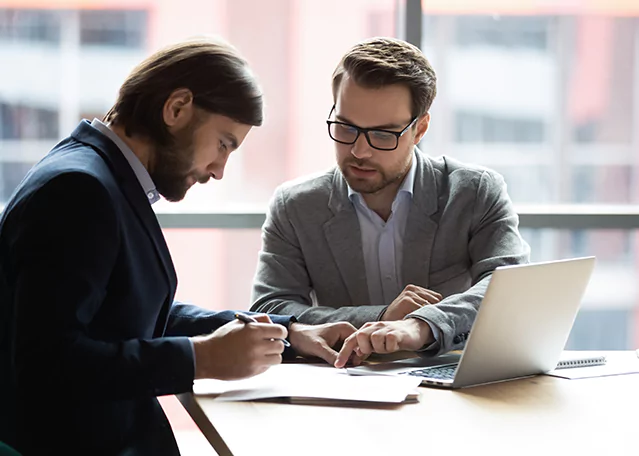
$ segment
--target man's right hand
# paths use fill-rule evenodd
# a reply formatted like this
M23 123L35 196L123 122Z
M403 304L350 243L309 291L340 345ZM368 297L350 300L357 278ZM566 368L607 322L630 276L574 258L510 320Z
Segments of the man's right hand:
M259 322L246 324L237 320L227 323L209 335L190 338L194 345L196 370L194 378L212 378L224 380L234 380L250 377L265 372L271 365L281 364L284 345L281 341L273 339L285 339L287 335L287 330L284 326L272 323L269 317L265 314L252 316Z
M383 321L391 321L402 320L405 316L426 305L441 302L442 295L434 291L423 288L415 285L409 284L405 288L400 294L387 308L380 320Z

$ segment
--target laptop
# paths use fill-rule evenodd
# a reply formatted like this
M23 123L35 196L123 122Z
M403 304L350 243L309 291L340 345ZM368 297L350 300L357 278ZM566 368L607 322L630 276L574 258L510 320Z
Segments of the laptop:
M423 385L432 385L445 388L460 388L526 377L548 372L556 367L566 343L595 264L595 256L563 260L498 267L493 273L462 355L451 353L435 358L420 358L348 368L349 374L356 375L382 374L387 375L411 375L420 377Z

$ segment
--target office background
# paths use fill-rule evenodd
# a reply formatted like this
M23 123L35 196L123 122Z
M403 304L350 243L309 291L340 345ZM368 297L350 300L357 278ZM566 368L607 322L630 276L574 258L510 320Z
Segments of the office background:
M114 101L119 86L133 66L156 48L195 33L218 34L232 42L248 58L266 93L266 121L230 159L224 180L193 188L181 204L161 202L156 205L179 275L178 298L212 309L247 309L260 239L259 228L268 199L279 183L333 165L333 147L324 122L332 103L330 88L331 74L341 55L356 41L381 34L403 37L420 45L438 73L438 95L433 106L431 127L421 146L427 154L446 155L491 167L504 174L511 197L522 214L522 234L531 245L533 261L596 254L598 263L567 347L575 349L625 349L639 347L638 243L639 201L639 1L629 0L268 0L0 0L0 205L4 204L28 169L83 118L101 117ZM193 427L174 404L165 402L176 431Z

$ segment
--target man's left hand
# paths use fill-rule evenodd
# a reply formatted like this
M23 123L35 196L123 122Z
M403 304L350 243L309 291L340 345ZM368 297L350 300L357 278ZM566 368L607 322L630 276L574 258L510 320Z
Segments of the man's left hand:
M391 353L404 350L413 351L418 350L428 343L432 343L434 339L430 326L426 322L416 318L408 318L400 321L380 322L371 322L364 324L361 328L346 339L334 365L338 368L342 368L354 356L359 358L366 357L373 353Z
M318 357L324 360L330 364L334 364L338 354L335 348L339 348L342 342L355 332L356 328L351 324L347 322L337 322L317 325L307 325L299 323L292 323L289 328L289 340L292 346L299 355L303 356Z

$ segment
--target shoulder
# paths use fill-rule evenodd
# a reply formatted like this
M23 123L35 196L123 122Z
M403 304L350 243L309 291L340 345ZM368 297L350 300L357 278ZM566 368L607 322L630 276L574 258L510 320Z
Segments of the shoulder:
M297 205L301 204L306 205L322 204L326 205L332 192L337 171L335 167L329 170L308 175L283 183L276 189L274 197L274 204Z
M463 162L449 156L444 155L436 157L430 157L422 155L423 159L429 163L433 170L438 181L453 190L466 188L476 190L485 185L493 186L494 185L501 186L503 182L503 178L499 173L492 169L475 163Z
M99 154L90 147L71 139L65 139L54 147L46 156L31 169L16 190L10 203L18 204L32 199L37 195L39 200L48 200L62 198L67 202L91 199L96 202L105 197L117 187L117 183L109 168Z

